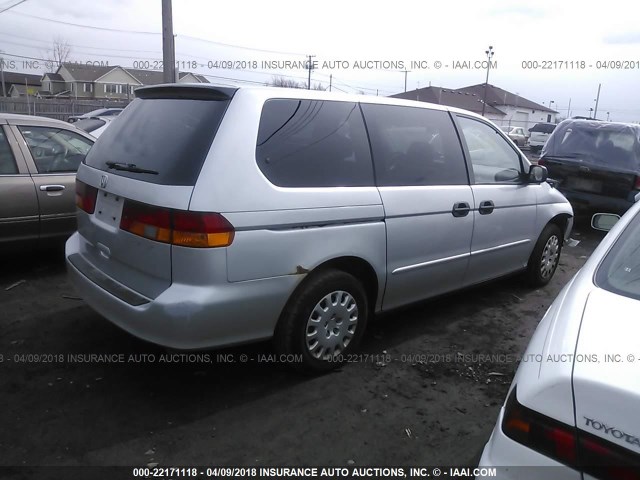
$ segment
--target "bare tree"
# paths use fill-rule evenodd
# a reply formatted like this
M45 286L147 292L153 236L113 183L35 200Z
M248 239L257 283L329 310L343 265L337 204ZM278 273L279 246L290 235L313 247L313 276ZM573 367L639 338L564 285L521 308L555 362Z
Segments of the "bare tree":
M287 88L306 88L306 85L300 83L292 79L287 78L280 76L274 76L271 81L270 85L273 86Z
M45 65L47 72L54 72L65 62L69 61L71 54L71 48L67 40L59 36L54 38L52 48L47 51L44 55L45 61Z
M298 82L290 78L286 78L282 76L274 76L271 81L270 85L272 86L288 88L292 88L307 89L307 82ZM324 91L328 87L324 87L321 83L316 83L311 85L311 90L319 90Z

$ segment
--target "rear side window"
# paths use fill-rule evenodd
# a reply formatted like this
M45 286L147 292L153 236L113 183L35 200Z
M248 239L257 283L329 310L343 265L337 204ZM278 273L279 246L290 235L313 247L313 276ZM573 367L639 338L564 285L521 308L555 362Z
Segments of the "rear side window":
M362 106L370 136L378 185L383 186L463 185L468 183L467 172L461 146L448 112L411 107L384 105L363 104Z
M256 157L259 168L273 184L283 187L327 187L374 186L372 161L363 120L358 104L347 102L283 99L272 99L265 103L261 116L256 151Z
M104 132L86 157L87 165L119 175L157 184L170 185L194 186L229 101L224 100L176 98L138 98L132 102ZM105 162L115 162L134 165L138 168L156 171L158 174L140 173L109 169Z

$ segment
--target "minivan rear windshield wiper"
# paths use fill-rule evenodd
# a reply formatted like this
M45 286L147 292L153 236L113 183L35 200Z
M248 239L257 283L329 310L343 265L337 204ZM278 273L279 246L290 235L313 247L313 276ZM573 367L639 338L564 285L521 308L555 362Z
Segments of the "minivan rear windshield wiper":
M108 161L105 162L108 167L116 170L127 171L135 173L141 173L152 174L156 175L160 173L159 172L152 170L147 169L139 168L134 164L130 163L125 163Z

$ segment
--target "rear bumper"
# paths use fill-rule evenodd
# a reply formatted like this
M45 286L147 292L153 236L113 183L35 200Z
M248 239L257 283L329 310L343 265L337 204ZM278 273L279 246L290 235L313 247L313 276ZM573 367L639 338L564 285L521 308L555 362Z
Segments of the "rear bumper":
M632 192L627 199L606 196L593 193L575 191L559 187L560 190L570 202L575 210L584 209L599 210L605 213L615 213L622 214L628 210L634 203L634 193Z
M575 470L512 440L503 433L501 427L503 418L504 408L501 408L496 425L484 449L479 463L479 467L496 467L497 476L491 478L506 479L537 480L541 478L552 478L556 480L581 480L581 473ZM490 478L488 477L475 477L479 478Z
M66 261L69 278L77 291L89 306L113 323L136 337L157 344L176 349L202 349L229 345L265 339L272 336L279 316L288 298L300 280L300 276L288 276L274 277L258 280L202 286L174 283L154 299L147 298L99 272L79 252L79 234L75 233L66 243Z

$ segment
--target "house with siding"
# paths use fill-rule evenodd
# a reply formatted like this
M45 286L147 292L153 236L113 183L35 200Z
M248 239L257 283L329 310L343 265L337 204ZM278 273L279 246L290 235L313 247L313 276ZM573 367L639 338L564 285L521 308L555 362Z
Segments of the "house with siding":
M20 96L20 92L24 92L28 89L32 91L39 89L41 85L41 79L40 75L29 74L9 71L5 71L1 74L4 79L4 93L3 90L3 86L0 84L0 96L6 95L15 97ZM19 87L14 89L12 94L12 87L16 86Z
M65 96L80 99L102 99L125 100L133 98L133 91L140 86L164 83L162 71L131 69L119 66L98 66L70 63L63 63L55 73L46 73L42 79L42 91L54 96ZM180 72L178 83L210 83L204 76L188 72Z

